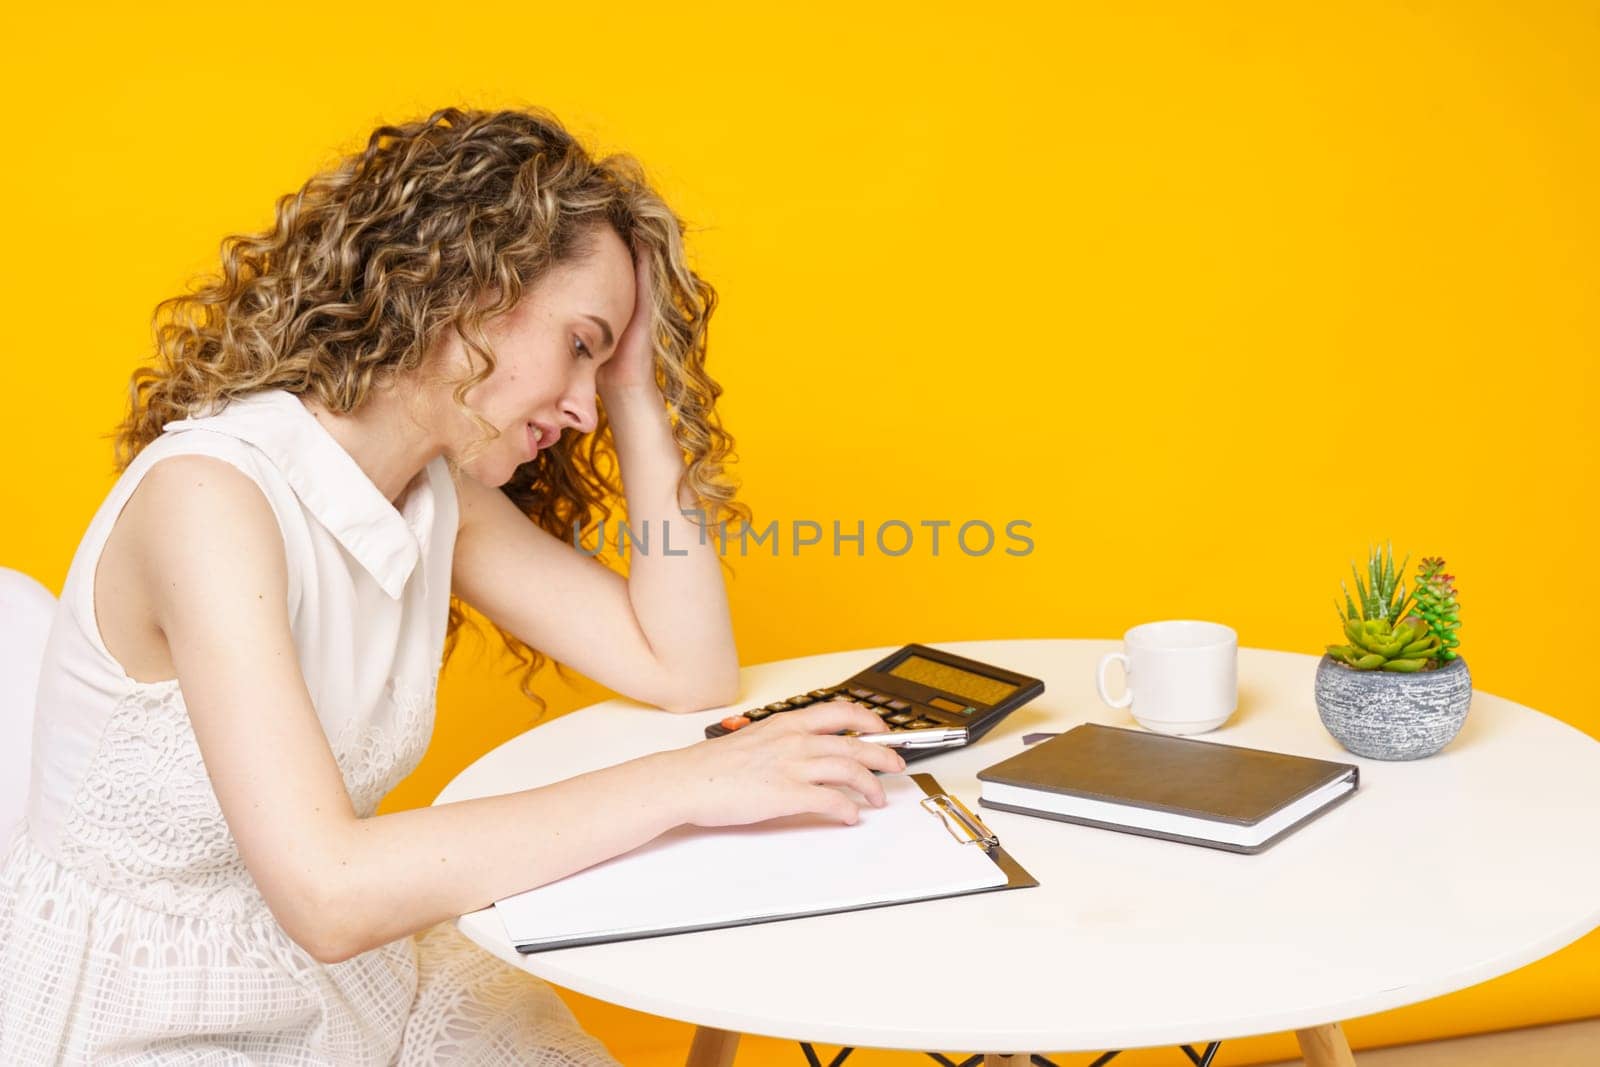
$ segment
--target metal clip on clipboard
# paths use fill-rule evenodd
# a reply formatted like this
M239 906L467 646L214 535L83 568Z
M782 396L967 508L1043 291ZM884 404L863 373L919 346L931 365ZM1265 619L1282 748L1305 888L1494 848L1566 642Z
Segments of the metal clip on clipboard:
M923 798L920 803L926 809L940 816L948 831L960 842L980 845L987 853L999 846L999 839L988 827L957 798L944 793L937 793Z

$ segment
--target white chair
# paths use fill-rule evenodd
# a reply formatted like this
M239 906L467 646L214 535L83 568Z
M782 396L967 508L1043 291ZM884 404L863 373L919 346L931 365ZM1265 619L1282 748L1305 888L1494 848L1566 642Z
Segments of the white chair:
M44 648L58 600L46 587L26 574L0 567L0 847L9 841L13 828L24 816L31 772L32 729L34 720L36 690Z

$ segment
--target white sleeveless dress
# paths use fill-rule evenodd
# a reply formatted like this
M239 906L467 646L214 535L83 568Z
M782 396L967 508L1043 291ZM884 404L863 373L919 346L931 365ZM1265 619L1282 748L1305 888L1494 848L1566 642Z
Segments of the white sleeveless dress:
M176 680L147 683L131 679L102 643L93 612L93 571L112 525L143 474L159 459L184 452L222 458L255 479L270 503L284 537L289 571L288 609L304 676L358 816L371 817L381 799L420 762L431 736L458 515L453 485L442 457L427 465L394 506L294 394L275 389L242 398L207 416L173 422L130 463L94 517L69 568L40 673L27 812L21 823L0 830L0 1064L468 1064L615 1065L602 1043L582 1030L551 987L468 943L451 920L335 964L321 964L289 938L267 908L242 860L217 802Z

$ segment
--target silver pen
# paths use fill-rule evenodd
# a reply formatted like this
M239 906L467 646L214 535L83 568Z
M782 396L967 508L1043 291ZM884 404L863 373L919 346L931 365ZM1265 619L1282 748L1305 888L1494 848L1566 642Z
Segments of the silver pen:
M930 728L852 735L858 740L890 747L901 747L914 749L956 747L964 745L968 742L968 730L964 727L954 728Z

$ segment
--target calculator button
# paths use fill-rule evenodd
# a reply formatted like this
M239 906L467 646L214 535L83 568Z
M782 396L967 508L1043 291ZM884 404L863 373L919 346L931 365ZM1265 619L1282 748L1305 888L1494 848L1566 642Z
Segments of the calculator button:
M772 714L774 714L764 707L749 710L742 714L751 721L758 721Z
M857 697L866 698L870 697L874 694L870 689L858 688L852 688L847 691Z
M828 689L816 689L807 694L817 700L822 700L829 699L834 696L834 690Z
M907 709L912 706L907 701L895 699L888 702L888 706L894 710L899 711Z
M791 707L795 708L807 706L814 702L814 698L807 695L803 695L789 698L787 702Z
M924 718L915 720L909 724L910 728L917 729L942 728L942 724L929 719Z
M866 699L875 704L891 704L892 698L883 694L874 693Z
M743 715L736 715L725 718L721 721L721 725L727 730L732 731L739 729L749 724L751 720Z
M875 707L870 710L874 710L880 717L886 718L894 714L891 709L884 707Z
M916 718L913 714L902 712L891 714L886 716L886 721L895 724L906 724L911 722Z
M766 705L764 710L771 712L786 710L791 706L785 701L778 701L773 703Z

